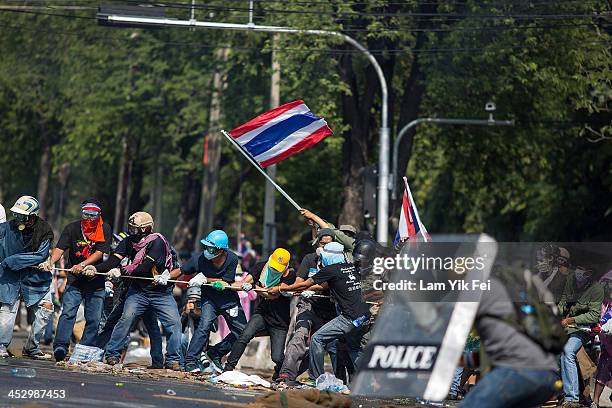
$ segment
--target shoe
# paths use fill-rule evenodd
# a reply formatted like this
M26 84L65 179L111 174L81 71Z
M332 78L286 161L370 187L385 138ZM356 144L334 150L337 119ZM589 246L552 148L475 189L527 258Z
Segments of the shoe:
M204 353L211 366L214 370L214 371L218 373L222 373L223 371L223 365L221 361L221 358L212 358L206 353Z
M120 358L118 357L108 357L106 360L106 364L113 366L119 364L120 362Z
M163 369L164 367L164 365L162 364L152 364L152 365L145 367L148 369Z
M22 357L27 358L29 358L37 360L47 360L51 359L52 356L50 354L42 352L41 350L33 351L33 352L25 350L22 350Z
M62 347L59 347L54 350L54 357L56 361L56 362L60 362L64 361L67 354L67 350L66 349Z
M177 371L181 371L181 367L179 362L177 361L172 361L174 362L166 363L165 368L170 370Z
M0 344L0 358L8 358L10 356L6 348L6 346Z
M451 393L447 396L447 400L449 400L458 401L463 399L463 395L460 393Z
M594 402L592 402L590 406L590 408L600 408L598 404Z
M576 401L564 401L561 406L563 408L581 408L582 406L582 404L580 402Z
M191 373L193 374L197 374L201 372L201 369L194 363L187 363L185 366L185 372Z

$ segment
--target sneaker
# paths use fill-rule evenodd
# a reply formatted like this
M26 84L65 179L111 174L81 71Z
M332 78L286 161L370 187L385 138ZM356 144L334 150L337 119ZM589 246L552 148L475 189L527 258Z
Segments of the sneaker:
M196 374L200 373L201 371L201 369L194 363L187 363L185 366L185 371L189 373Z
M0 358L8 358L10 356L6 348L6 346L0 344Z
M120 362L120 358L118 357L110 357L106 358L106 364L113 366L119 364Z
M67 350L63 347L59 347L54 350L54 357L57 363L58 362L64 361L67 354Z
M181 371L180 363L178 361L174 361L172 362L166 363L165 368L170 370L177 371Z
M580 402L576 401L564 401L561 406L563 408L581 408L582 406L582 404Z
M22 357L27 358L29 358L37 360L47 360L51 359L52 356L50 354L42 352L41 350L33 351L22 350Z
M223 371L223 365L221 361L221 358L212 358L207 354L205 352L205 355L210 364L211 367L218 373L222 373Z

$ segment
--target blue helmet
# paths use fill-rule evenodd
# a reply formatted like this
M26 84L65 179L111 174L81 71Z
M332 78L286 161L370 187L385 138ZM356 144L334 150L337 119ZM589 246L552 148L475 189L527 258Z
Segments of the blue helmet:
M225 250L229 249L229 240L227 234L222 230L214 230L208 234L206 238L202 239L200 242L205 246L212 247Z

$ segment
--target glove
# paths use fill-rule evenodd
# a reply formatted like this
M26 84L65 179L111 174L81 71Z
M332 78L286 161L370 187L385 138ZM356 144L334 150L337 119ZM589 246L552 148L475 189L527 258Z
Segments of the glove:
M86 266L85 266L82 272L82 275L88 277L94 277L97 271L96 267L92 265L88 265Z
M312 297L315 293L315 292L310 290L306 290L302 292L301 292L300 296L307 299Z
M246 292L251 291L253 289L253 285L250 283L244 283L243 285L242 283L241 289Z
M121 277L121 272L119 268L113 268L107 272L107 276L111 278L117 278Z
M157 285L167 285L170 277L170 273L168 270L164 270L163 274L157 275L154 278L153 284Z
M43 270L41 271L51 272L53 268L53 266L50 261L50 258L43 262L38 265L38 269Z
M107 297L113 297L114 293L114 287L111 281L106 281L105 284L105 293Z
M204 284L207 283L207 279L205 275L203 273L199 273L191 279L188 284L188 287L197 286L195 287L200 287Z
M212 288L218 291L222 291L229 285L224 281L216 281L212 283Z

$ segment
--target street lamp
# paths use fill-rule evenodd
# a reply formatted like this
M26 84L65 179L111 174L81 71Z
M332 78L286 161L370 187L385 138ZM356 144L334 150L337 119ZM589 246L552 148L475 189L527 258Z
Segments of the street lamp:
M387 82L382 69L375 57L369 52L367 48L350 36L338 31L301 29L288 27L256 25L250 20L248 24L239 24L198 21L193 18L186 20L170 19L163 17L140 17L113 13L112 10L105 10L101 8L97 15L98 21L104 25L152 26L189 27L275 33L306 34L340 38L354 47L366 56L373 66L379 80L381 91L381 127L379 133L379 158L377 210L377 240L381 243L386 243L388 239L389 185L389 166L390 138L388 124L388 89Z
M403 138L410 129L422 123L430 123L450 125L466 125L489 126L514 126L514 120L495 120L493 117L493 113L496 108L494 102L487 102L485 106L485 111L489 113L489 119L470 119L448 118L419 118L410 122L402 128L395 139L393 148L392 179L392 198L395 200L397 196L397 183L399 168L398 170L399 162L398 164L399 148L400 144Z

